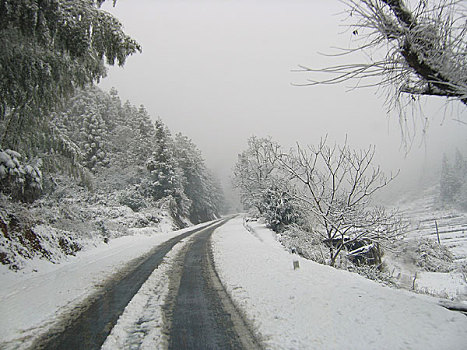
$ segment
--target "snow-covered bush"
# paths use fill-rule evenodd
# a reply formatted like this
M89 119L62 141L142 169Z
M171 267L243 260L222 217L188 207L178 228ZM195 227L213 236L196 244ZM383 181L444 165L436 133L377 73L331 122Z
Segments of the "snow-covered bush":
M380 282L389 285L394 285L394 281L391 275L385 271L385 269L380 266L372 265L361 265L357 266L352 264L347 264L346 268L348 271L355 272L365 277L365 278Z
M139 192L135 186L132 188L130 188L120 192L118 196L118 200L120 204L124 205L130 208L134 211L137 212L141 210L143 208L147 207L146 198Z
M322 243L320 236L303 230L296 225L289 225L285 231L277 235L279 242L291 251L293 251L305 258L323 264L328 264L327 258L328 254L326 245Z
M406 241L402 243L402 248L397 254L413 261L415 265L426 271L435 272L450 272L456 269L453 255L447 247L432 240L425 238L422 238L414 240Z
M10 195L15 199L27 202L31 202L39 196L42 190L42 174L40 170L41 161L39 160L29 164L22 164L21 159L22 157L20 153L9 149L3 150L0 149L0 192Z
M447 247L436 242L428 239L421 239L418 243L418 245L415 251L416 261L416 265L422 268L427 271L436 272L448 272L452 271L455 267L453 263L454 262L454 258L452 254Z
M260 209L268 225L273 231L278 232L282 231L284 227L298 222L300 216L298 209L294 204L293 197L286 191L281 190L276 186L270 186L262 195L262 199L260 203Z
M27 260L38 258L48 260L55 263L62 259L67 255L75 255L77 251L82 250L82 238L76 233L69 230L70 226L65 230L54 228L44 223L43 218L32 211L27 209L19 203L12 200L4 195L0 195L0 224L1 228L0 237L0 263L6 265L13 270L18 270L23 268L26 264Z

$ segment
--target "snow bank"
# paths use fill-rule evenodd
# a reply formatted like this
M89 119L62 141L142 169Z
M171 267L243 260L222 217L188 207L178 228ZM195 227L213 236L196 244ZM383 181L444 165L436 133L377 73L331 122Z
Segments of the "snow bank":
M258 224L254 224L252 234L243 228L242 218L237 218L218 229L213 236L214 259L221 279L236 304L244 311L264 340L267 348L276 349L433 349L464 349L467 337L467 318L460 313L447 310L437 305L436 299L386 287L355 274L321 265L289 253L276 241L273 233ZM300 269L293 270L293 260L299 261Z
M98 290L104 281L124 267L132 260L145 254L158 245L182 233L195 227L200 227L210 224L206 223L181 230L164 233L159 233L149 228L139 230L132 229L134 235L117 238L112 240L107 244L101 243L94 249L80 252L75 256L60 264L52 264L46 260L36 259L30 266L35 272L22 271L14 273L5 266L0 266L0 348L24 348L30 345L30 341L37 335L46 331L57 319L61 314L65 314L91 294Z

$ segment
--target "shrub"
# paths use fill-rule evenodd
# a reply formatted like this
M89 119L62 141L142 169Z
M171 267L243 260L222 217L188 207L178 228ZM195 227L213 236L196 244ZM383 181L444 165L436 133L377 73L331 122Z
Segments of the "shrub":
M42 191L42 174L39 168L42 163L40 159L30 164L21 164L21 154L10 149L4 150L0 150L0 191L5 194L9 195L14 199L20 200L24 202L31 202L38 198Z

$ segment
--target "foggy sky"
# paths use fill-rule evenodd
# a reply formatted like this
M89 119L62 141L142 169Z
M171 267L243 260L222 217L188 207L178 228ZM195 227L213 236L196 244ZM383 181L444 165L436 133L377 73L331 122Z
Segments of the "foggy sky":
M305 73L292 72L299 64L318 68L346 62L354 59L329 57L318 53L335 53L334 46L348 48L352 35L344 28L344 6L337 0L326 1L320 0L234 0L230 1L172 0L118 0L115 9L108 0L103 8L113 13L123 23L125 32L142 44L143 53L129 57L124 68L112 67L100 86L106 90L113 86L118 90L122 99L137 105L144 104L153 118L160 117L174 133L181 132L191 138L201 150L209 167L222 178L228 177L239 153L245 149L247 138L251 136L270 136L287 148L298 142L302 144L315 144L326 134L331 141L343 142L346 136L354 147L377 146L377 160L384 163L386 169L401 169L403 173L423 160L438 159L443 151L450 152L454 143L466 148L467 127L452 120L467 112L461 107L444 111L442 102L432 100L424 109L430 126L423 144L418 138L407 158L401 144L400 129L396 114L387 115L382 92L374 88L350 90L352 83L331 86L297 87L291 83L305 83L308 77Z

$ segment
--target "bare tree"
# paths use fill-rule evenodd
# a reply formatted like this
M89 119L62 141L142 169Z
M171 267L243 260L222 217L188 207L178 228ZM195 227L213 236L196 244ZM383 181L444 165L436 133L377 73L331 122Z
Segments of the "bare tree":
M278 159L283 169L302 186L294 193L302 204L302 208L315 218L318 226L315 230L329 247L329 253L330 265L334 266L339 255L343 250L347 250L348 256L356 256L371 250L379 250L379 243L396 238L400 233L400 221L395 215L388 213L382 208L372 207L370 201L371 195L392 181L394 177L386 177L379 167L372 166L375 150L373 146L367 149L358 151L350 148L346 142L343 146L335 146L331 147L326 144L326 140L322 140L317 147L311 146L304 148L298 145L296 151L280 155Z
M467 26L465 2L457 0L441 0L437 1L423 0L342 0L348 7L348 14L353 23L350 28L358 44L354 49L343 50L342 55L364 51L370 59L369 63L339 65L320 69L301 67L303 71L328 73L333 76L324 80L311 80L305 85L334 84L353 79L380 77L379 83L370 82L369 85L376 85L389 88L388 99L390 108L399 107L399 112L403 115L408 102L418 101L418 95L439 96L460 101L467 106L467 44L466 40ZM385 53L381 59L376 58L379 52ZM402 99L405 95L409 99ZM413 5L410 9L407 5Z

